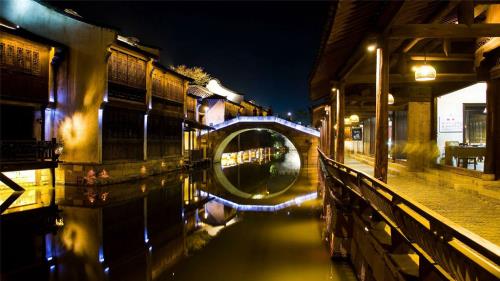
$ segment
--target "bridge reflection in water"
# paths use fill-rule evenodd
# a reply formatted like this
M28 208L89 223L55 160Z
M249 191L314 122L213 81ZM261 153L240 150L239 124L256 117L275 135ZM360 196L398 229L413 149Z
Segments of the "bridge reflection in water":
M2 201L5 211L1 218L2 269L2 280L35 280L68 280L173 280L270 280L355 280L348 263L338 262L332 264L321 242L319 216L316 197L317 171L315 166L300 168L294 176L293 184L280 196L259 199L237 197L225 189L212 169L198 170L188 174L172 173L123 184L103 186L58 187L54 189L35 189L15 194L15 200L5 200L12 194L4 194ZM245 212L245 207L254 205L263 206L256 212ZM258 179L246 177L244 181L257 181ZM247 166L240 164L243 174ZM207 244L203 249L198 250L200 244Z

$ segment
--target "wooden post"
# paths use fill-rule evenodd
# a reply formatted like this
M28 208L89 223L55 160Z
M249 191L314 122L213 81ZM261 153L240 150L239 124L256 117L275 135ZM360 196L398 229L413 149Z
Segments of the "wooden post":
M500 165L496 161L500 156L500 99L498 96L498 91L500 91L500 48L497 48L484 54L484 59L478 69L478 76L479 80L486 80L487 84L486 97L486 109L487 113L486 120L486 153L484 163L484 168L483 179L492 180L500 178Z
M375 156L374 177L387 183L388 155L388 147L387 143L388 139L388 103L389 81L389 54L387 41L377 48L376 79L376 112L375 145Z
M337 125L336 134L337 138L336 139L336 149L335 158L337 162L344 163L344 133L345 131L344 126L345 104L345 87L342 83L339 88L336 92L337 92L336 97L336 121Z
M328 124L329 131L328 136L329 140L328 147L329 154L328 154L333 160L335 157L335 153L336 149L335 144L335 140L336 136L334 126L335 123L333 110L334 108L334 100L332 95L331 101L329 107Z
M499 149L500 141L500 125L498 124L500 121L500 99L498 96L500 89L500 65L497 65L498 78L492 77L487 81L486 100L486 108L487 112L486 121L486 153L484 169L484 174L494 175L495 180L496 179L500 178L500 164L498 161L500 154L500 147ZM491 72L493 73L493 68Z

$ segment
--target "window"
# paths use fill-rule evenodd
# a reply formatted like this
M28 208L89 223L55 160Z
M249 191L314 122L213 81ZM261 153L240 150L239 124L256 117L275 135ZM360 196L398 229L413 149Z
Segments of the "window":
M482 144L486 143L486 111L485 113L486 104L464 104L463 110L464 122L464 127L463 142L470 144Z

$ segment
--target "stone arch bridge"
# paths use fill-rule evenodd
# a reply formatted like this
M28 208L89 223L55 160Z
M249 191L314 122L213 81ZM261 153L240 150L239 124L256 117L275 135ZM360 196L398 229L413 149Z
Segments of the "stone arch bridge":
M213 163L220 162L224 150L231 140L243 132L262 129L276 132L287 138L295 147L300 156L301 163L305 166L312 165L316 165L318 157L317 147L319 143L319 131L296 123L273 116L240 116L212 126L215 129L209 133L205 132L202 133L202 139L209 142L213 152Z

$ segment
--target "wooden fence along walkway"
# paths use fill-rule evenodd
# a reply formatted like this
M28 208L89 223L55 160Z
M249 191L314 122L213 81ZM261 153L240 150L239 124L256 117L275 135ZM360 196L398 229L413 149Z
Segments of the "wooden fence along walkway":
M326 220L326 233L332 257L349 257L353 264L360 280L408 280L500 280L500 247L482 238L399 193L388 185L368 175L328 158L320 150L320 179L324 205L324 213Z

